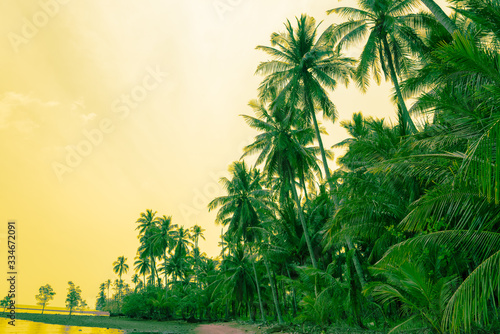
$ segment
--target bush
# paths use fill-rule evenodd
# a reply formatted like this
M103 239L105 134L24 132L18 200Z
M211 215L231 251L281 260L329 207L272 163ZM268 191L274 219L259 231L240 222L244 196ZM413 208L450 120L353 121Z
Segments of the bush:
M152 320L167 320L172 318L172 308L165 296L165 290L157 287L149 287L144 291L135 293L131 293L125 296L122 308L123 314L131 318L138 318Z

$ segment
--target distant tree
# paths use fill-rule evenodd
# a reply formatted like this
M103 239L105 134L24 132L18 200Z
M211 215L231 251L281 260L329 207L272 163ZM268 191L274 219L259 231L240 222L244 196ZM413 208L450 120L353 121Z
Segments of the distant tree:
M136 274L135 273L132 277L132 283L134 283L135 287L134 286L134 290L136 293L138 284L140 281L140 279L138 275Z
M97 297L96 305L96 309L99 310L103 309L106 305L107 301L106 298L105 289L106 291L106 283L102 283L99 288L99 293Z
M77 308L81 303L82 302L81 291L80 287L75 285L71 280L67 283L69 284L67 297L66 300L66 305L67 307L70 311L69 315L71 316L73 309Z
M124 274L128 272L129 266L125 263L127 259L123 256L119 256L117 260L113 263L113 271L117 274L119 275L119 280L121 283L121 287L123 284L122 278L122 274ZM121 289L120 287L119 292L120 292L119 296L121 299Z
M127 259L123 256L119 256L117 260L113 263L113 271L117 274L119 275L120 282L122 279L122 274L124 274L128 272L129 266L125 263Z
M88 306L85 300L83 300L80 302L79 309L83 311L84 310L87 308L88 308Z
M5 312L5 309L9 306L10 302L10 297L8 296L4 297L0 302L0 307L3 307L3 312Z
M109 290L111 286L112 282L111 283L111 279L108 279L105 283L105 284L107 291L107 298L108 302L110 300L109 295Z
M38 305L42 306L42 314L44 313L44 309L45 307L49 302L51 300L55 297L52 297L56 294L53 290L51 286L48 284L44 285L46 286L41 286L39 289L39 294L35 296Z

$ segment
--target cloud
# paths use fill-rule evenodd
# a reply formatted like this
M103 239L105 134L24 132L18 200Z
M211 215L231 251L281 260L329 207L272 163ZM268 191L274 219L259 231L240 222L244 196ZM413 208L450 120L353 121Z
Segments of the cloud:
M60 105L60 102L52 101L44 102L37 98L25 94L14 92L6 92L0 96L0 130L12 130L25 135L31 134L35 129L40 127L40 112L48 108L51 109Z

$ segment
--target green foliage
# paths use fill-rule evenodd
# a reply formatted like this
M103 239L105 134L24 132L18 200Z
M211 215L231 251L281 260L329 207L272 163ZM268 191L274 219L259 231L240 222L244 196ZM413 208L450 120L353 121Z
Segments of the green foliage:
M80 287L75 285L71 280L67 283L69 284L67 296L66 301L66 306L69 310L70 311L69 315L71 316L73 310L80 306L82 301L81 292L81 291Z
M5 312L5 310L10 304L10 300L12 299L8 296L4 297L0 302L0 307L3 307L3 312Z
M44 285L46 286L41 286L39 289L39 294L35 296L38 305L42 306L42 314L43 314L45 307L54 297L55 293L52 288L49 284Z
M259 99L249 103L255 115L243 115L245 122L258 133L253 143L244 148L243 158L256 153L255 167L242 160L230 164L230 177L220 179L227 194L211 200L209 210L218 209L216 222L222 224L220 259L207 259L197 246L204 230L198 225L191 228L173 226L171 216L158 216L155 210L145 210L137 220L140 244L135 262L134 293L124 292L123 312L130 317L163 320L174 318L193 319L230 319L294 320L326 331L332 325L391 329L391 332L426 331L440 333L497 330L500 293L500 165L500 6L493 0L452 0L458 6L448 18L433 0L422 1L437 17L415 11L420 0L359 1L357 8L341 7L329 11L348 19L342 24L327 26L321 34L314 18L306 15L285 23L285 31L271 34L271 46L257 46L271 58L257 66L257 73L265 76L259 88ZM326 90L333 90L338 82L347 83L353 74L361 90L367 90L370 80L391 79L394 87L398 125L356 113L341 125L351 136L333 147L345 149L345 154L336 161L340 167L332 174L328 168L329 151L324 149L321 134L326 134L315 115L322 110L324 119L335 120L337 111ZM104 300L110 282L100 287L98 306L119 312L119 301ZM363 40L359 61L342 56L344 49ZM121 281L125 259L114 264ZM417 129L411 116L418 116L423 122ZM416 101L409 110L404 99L411 97Z

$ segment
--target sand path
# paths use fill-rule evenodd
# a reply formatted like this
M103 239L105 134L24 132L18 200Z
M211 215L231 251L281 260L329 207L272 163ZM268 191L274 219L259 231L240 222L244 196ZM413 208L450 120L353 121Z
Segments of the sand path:
M204 334L249 334L254 332L249 331L245 331L235 328L231 327L228 325L222 325L208 324L206 325L201 325L199 326L195 329L195 333Z

